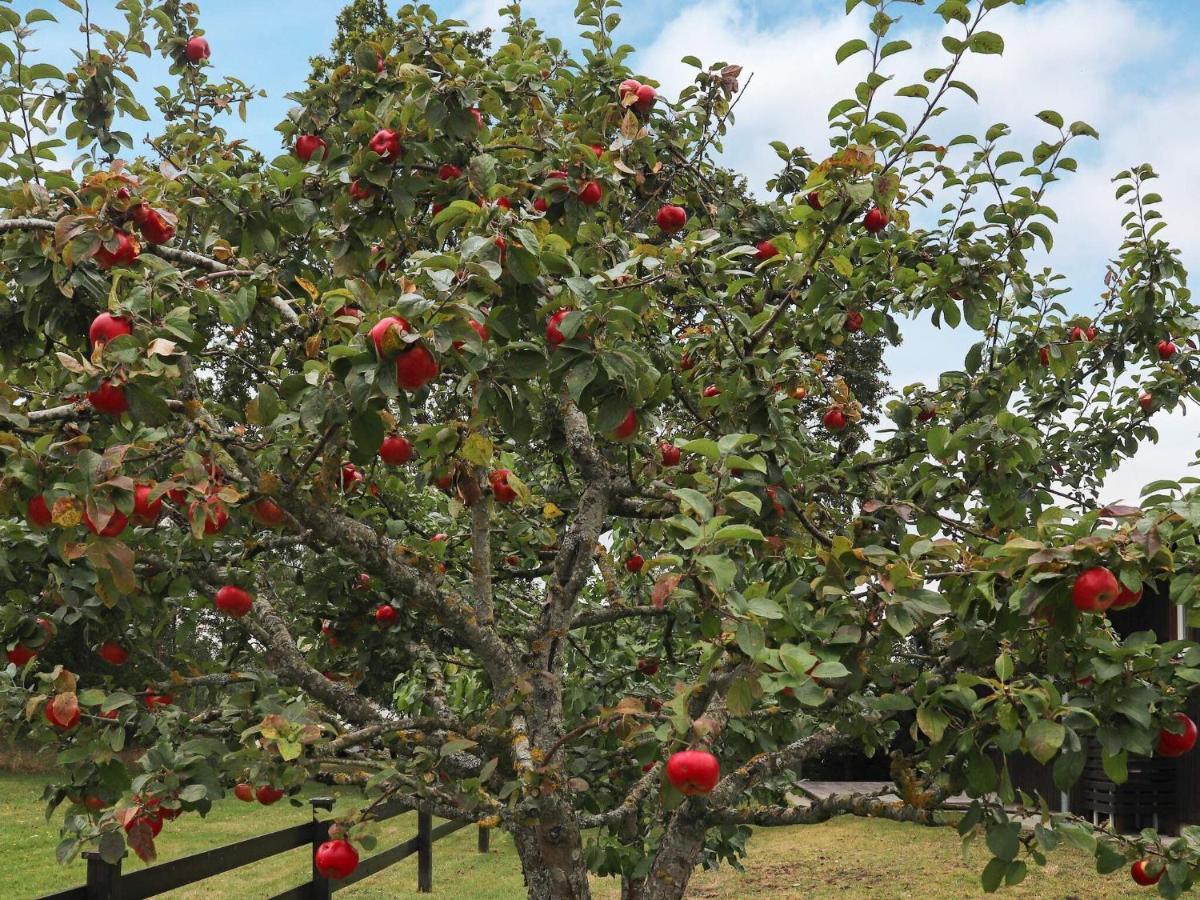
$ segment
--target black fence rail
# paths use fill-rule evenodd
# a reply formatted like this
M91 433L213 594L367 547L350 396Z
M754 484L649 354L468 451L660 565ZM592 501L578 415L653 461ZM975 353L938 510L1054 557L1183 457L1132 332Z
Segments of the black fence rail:
M333 800L326 798L312 798L313 816L311 821L129 873L122 873L122 862L108 863L95 852L84 853L87 864L86 884L45 896L39 900L141 900L302 847L309 847L314 853L319 845L329 839L330 820L317 818L317 810L332 810ZM309 881L275 896L270 900L329 900L333 893L381 871L415 854L417 858L417 892L431 892L433 880L433 843L467 826L468 822L448 822L434 828L431 812L418 810L416 836L363 860L349 877L334 881L322 877L313 865ZM402 807L385 805L376 811L376 819L385 820L408 811ZM479 828L477 849L482 854L489 849L489 829Z

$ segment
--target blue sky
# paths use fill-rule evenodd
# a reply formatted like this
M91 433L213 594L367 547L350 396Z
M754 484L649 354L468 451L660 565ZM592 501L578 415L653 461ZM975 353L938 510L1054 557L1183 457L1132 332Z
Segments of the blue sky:
M1132 164L1149 160L1161 173L1169 238L1184 250L1184 262L1200 272L1200 218L1191 210L1199 196L1194 158L1200 143L1200 58L1193 54L1200 37L1200 0L1032 0L1024 7L1007 7L994 14L993 28L1006 36L1004 57L971 57L964 76L981 93L978 107L960 96L935 137L947 138L1003 120L1015 128L1018 149L1028 150L1046 133L1033 114L1049 106L1069 120L1086 119L1101 132L1102 142L1081 149L1079 171L1049 195L1061 218L1051 264L1074 284L1073 305L1085 310L1099 291L1104 267L1119 245L1121 208L1112 199L1111 175ZM836 67L832 53L845 39L865 35L866 5L848 20L841 0L657 0L627 4L618 38L639 48L632 65L638 72L660 81L668 95L679 92L695 72L678 62L684 54L741 64L756 75L738 108L738 121L726 147L726 161L760 186L772 172L776 159L766 143L775 138L823 155L826 111L861 75L862 56ZM288 110L284 94L302 84L309 56L327 50L339 0L200 0L203 24L212 47L214 68L266 90L270 96L253 104L247 126L230 118L228 129L271 155L281 146L273 128ZM931 380L942 370L956 367L973 338L966 331L944 333L917 322L907 333L906 344L888 356L896 385ZM1169 471L1182 475L1198 444L1195 418L1164 420L1160 445L1147 449L1110 482L1112 498L1137 499L1137 485ZM917 49L893 58L903 77L913 80L936 59L941 32L929 4L904 8L900 29ZM34 44L45 49L50 61L69 62L65 49L78 40L70 12L51 0L15 0L18 11L36 5L56 11L63 25L46 25ZM525 0L521 7L548 31L574 45L573 0ZM501 0L438 0L432 4L443 16L465 18L475 27L496 23ZM95 17L116 20L113 0L91 0ZM143 89L166 80L165 66L146 67ZM136 142L147 127L133 122ZM890 107L904 115L908 100Z

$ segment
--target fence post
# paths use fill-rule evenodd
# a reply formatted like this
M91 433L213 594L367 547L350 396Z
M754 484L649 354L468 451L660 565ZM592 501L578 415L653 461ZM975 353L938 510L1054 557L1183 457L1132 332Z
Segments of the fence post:
M330 820L318 819L318 810L331 811L335 802L332 798L320 797L310 798L313 818L312 825L312 852L311 887L309 897L313 900L331 900L332 890L330 881L318 873L315 862L316 849L329 838Z
M485 854L489 852L490 834L490 829L486 827L481 826L478 828L477 847L478 852Z
M87 862L86 883L86 895L89 900L116 900L119 896L119 885L122 863L120 859L115 863L110 863L104 860L98 851L85 851L83 855Z
M432 818L431 812L423 808L418 810L418 846L417 853L418 879L417 892L422 893L431 893L433 889L432 882Z

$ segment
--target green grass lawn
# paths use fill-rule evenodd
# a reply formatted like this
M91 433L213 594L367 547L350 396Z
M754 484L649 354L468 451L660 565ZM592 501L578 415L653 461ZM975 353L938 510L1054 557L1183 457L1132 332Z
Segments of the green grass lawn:
M697 900L739 900L750 897L769 897L773 900L877 898L948 900L981 895L978 878L986 857L977 849L964 858L955 831L843 817L818 826L763 830L751 840L745 875L725 868L695 875L688 896ZM84 882L84 865L81 860L63 868L54 862L58 817L47 824L39 798L45 776L0 774L0 869L0 899L23 900ZM477 854L475 829L467 827L436 843L434 851L434 896L456 900L515 900L524 896L522 878L510 838L494 832L490 854ZM158 841L161 862L308 820L309 808L281 803L271 807L244 804L232 799L217 804L206 820L188 816L167 824ZM1062 900L1069 898L1126 898L1154 896L1154 890L1135 891L1125 871L1102 879L1095 875L1090 860L1077 852L1059 852L1045 869L1033 867L1024 885L1002 891L1000 896ZM307 849L293 851L163 896L212 900L246 900L269 896L305 881L311 864ZM416 899L416 879L415 856L339 893L338 897ZM391 819L379 847L386 847L415 834L415 815ZM594 886L598 900L618 900L619 887L612 879L597 879ZM305 797L332 792L319 786L306 792ZM141 867L134 859L126 866Z

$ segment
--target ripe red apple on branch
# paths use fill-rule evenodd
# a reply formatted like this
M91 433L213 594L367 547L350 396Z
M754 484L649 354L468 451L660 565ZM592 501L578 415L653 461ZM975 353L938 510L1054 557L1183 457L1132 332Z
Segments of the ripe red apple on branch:
M314 866L323 877L331 879L344 879L354 872L358 865L359 857L357 852L349 842L340 839L324 842L317 848L314 858Z
M668 758L666 770L667 777L674 788L686 796L704 795L710 793L720 780L720 768L718 760L712 753L702 750L687 750L674 753Z

